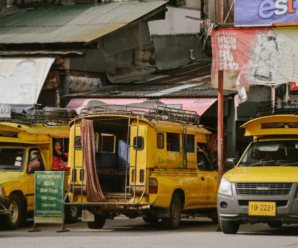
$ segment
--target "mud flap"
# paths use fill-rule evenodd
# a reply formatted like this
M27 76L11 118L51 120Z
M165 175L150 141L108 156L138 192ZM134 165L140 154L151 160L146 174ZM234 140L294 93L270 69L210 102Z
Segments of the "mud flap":
M94 214L87 210L82 210L82 221L87 222L94 222L95 220Z
M157 218L161 219L165 218L169 218L170 216L170 209L168 208L159 208L157 211Z

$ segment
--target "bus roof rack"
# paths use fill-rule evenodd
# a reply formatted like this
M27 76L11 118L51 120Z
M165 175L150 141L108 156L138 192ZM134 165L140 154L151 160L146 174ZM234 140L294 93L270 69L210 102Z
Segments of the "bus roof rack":
M256 109L256 117L260 117L264 116L280 114L298 114L298 108L278 108L275 106L273 106L273 102L271 101L267 101L265 102L260 102L257 108Z
M194 111L183 110L169 107L161 105L154 108L148 108L132 106L120 105L102 105L100 106L94 106L87 108L83 108L81 111L81 116L110 114L113 115L127 115L140 116L146 118L173 122L186 123L190 124L199 125L200 121L200 116Z
M42 124L48 126L63 126L68 125L69 121L70 121L75 117L77 116L76 111L63 108L46 107L42 110L35 110L31 113L29 114L16 112L12 111L11 116L11 118L0 119L0 122L9 122L27 125L32 126L36 124Z

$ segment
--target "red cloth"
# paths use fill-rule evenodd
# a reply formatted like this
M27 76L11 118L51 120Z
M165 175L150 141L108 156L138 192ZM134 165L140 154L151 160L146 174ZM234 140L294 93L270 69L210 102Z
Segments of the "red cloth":
M68 162L64 162L62 158L61 157L53 156L52 157L52 170L55 171L67 171L71 169L68 166Z

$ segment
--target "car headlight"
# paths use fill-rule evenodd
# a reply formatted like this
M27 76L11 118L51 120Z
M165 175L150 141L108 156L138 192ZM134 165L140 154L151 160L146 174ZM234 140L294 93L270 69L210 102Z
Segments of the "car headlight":
M225 195L232 196L232 183L228 180L224 178L222 178L221 181L219 189L219 193Z
M0 196L5 196L5 194L4 187L2 186L0 186Z

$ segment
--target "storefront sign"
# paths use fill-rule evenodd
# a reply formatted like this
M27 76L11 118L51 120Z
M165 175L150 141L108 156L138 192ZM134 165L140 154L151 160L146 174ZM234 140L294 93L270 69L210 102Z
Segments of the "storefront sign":
M64 194L64 172L59 171L53 172L44 172L37 171L35 174L35 204L34 219L34 223L64 223L64 206L63 202Z
M283 23L298 22L298 15L296 14L298 10L298 1L294 0L235 0L235 26L270 26L274 23Z
M234 89L241 85L247 86L252 85L279 85L285 83L298 81L298 72L294 65L297 64L298 50L297 44L298 40L297 28L253 28L249 29L224 29L212 32L212 37L213 59L212 86L217 88L217 74L218 70L225 70L224 89Z

